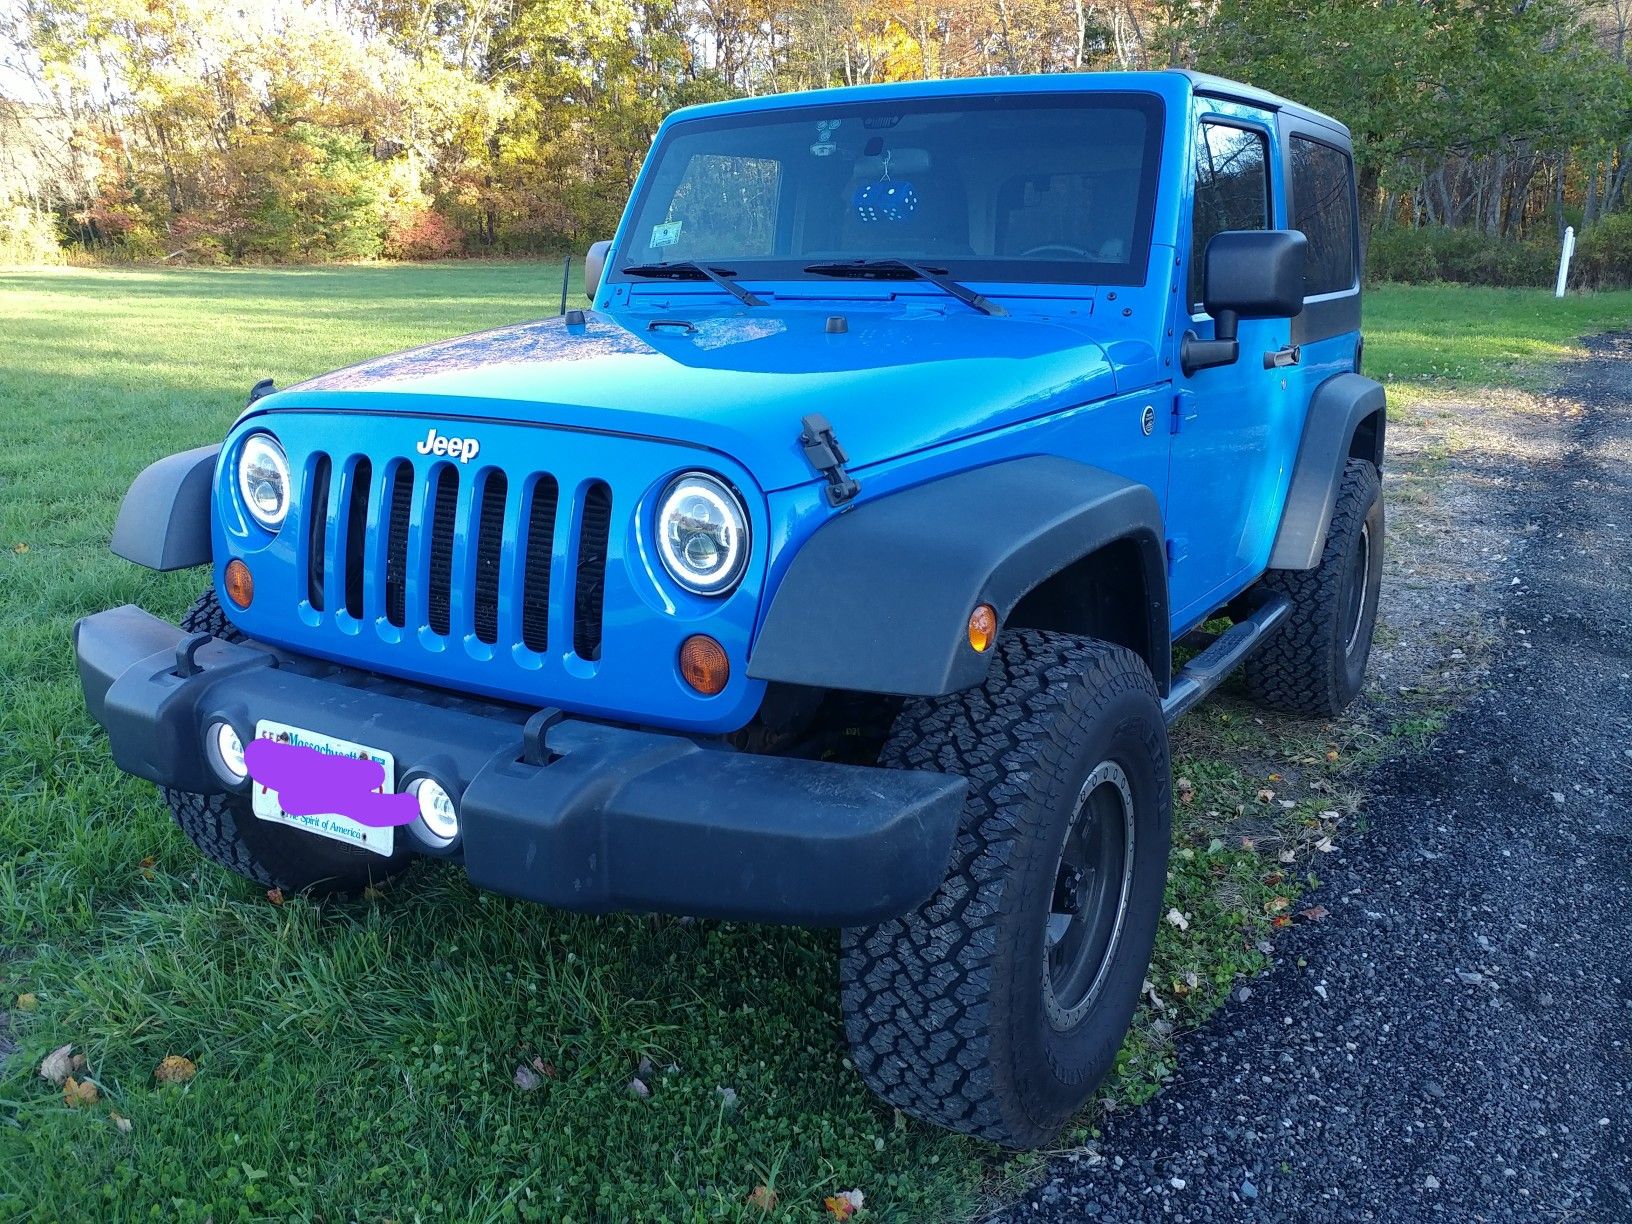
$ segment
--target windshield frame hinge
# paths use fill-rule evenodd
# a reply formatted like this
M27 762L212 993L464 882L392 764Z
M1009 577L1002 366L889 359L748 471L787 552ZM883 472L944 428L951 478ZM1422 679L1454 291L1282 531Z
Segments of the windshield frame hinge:
M806 460L827 482L826 496L831 506L838 507L850 502L859 494L860 484L846 472L847 454L839 444L831 424L822 414L814 413L802 417L803 428L798 440Z

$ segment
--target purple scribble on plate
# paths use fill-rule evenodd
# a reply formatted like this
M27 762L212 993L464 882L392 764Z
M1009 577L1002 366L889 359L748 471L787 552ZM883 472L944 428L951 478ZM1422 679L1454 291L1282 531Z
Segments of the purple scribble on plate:
M412 794L377 794L385 779L384 766L373 760L326 754L310 747L258 738L245 747L245 761L254 780L277 793L279 803L290 816L340 815L374 828L407 825L418 817L418 802Z

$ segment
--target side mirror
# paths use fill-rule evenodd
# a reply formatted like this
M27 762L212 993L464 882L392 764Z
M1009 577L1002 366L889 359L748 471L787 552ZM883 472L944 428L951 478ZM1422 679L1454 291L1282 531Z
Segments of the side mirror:
M1261 231L1224 231L1211 238L1204 253L1203 298L1205 310L1215 319L1215 337L1206 341L1187 331L1181 346L1181 364L1187 376L1201 369L1234 363L1239 355L1237 332L1239 319L1290 318L1302 312L1307 242L1304 233L1294 230L1269 230Z
M612 245L611 241L597 241L590 246L585 257L584 272L584 292L592 300L598 289Z

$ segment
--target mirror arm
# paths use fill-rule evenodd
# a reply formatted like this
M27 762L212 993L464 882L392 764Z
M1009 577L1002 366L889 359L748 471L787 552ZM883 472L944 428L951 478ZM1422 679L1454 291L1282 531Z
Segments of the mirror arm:
M1211 339L1202 339L1192 330L1187 330L1182 338L1180 352L1181 368L1187 377L1200 370L1233 364L1239 358L1238 325L1239 317L1237 311L1220 308L1215 315L1215 336Z

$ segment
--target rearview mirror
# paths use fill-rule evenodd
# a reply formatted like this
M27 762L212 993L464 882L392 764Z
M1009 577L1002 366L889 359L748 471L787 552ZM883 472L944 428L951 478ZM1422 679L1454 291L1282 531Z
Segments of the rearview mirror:
M1290 318L1302 312L1307 238L1297 230L1262 230L1258 231L1224 231L1212 237L1205 250L1203 268L1203 305L1215 321L1214 338L1206 341L1187 331L1181 346L1181 365L1187 375L1202 369L1234 363L1239 354L1237 331L1239 319Z
M598 289L612 245L611 241L597 241L589 247L584 263L584 291L587 297L593 298Z

